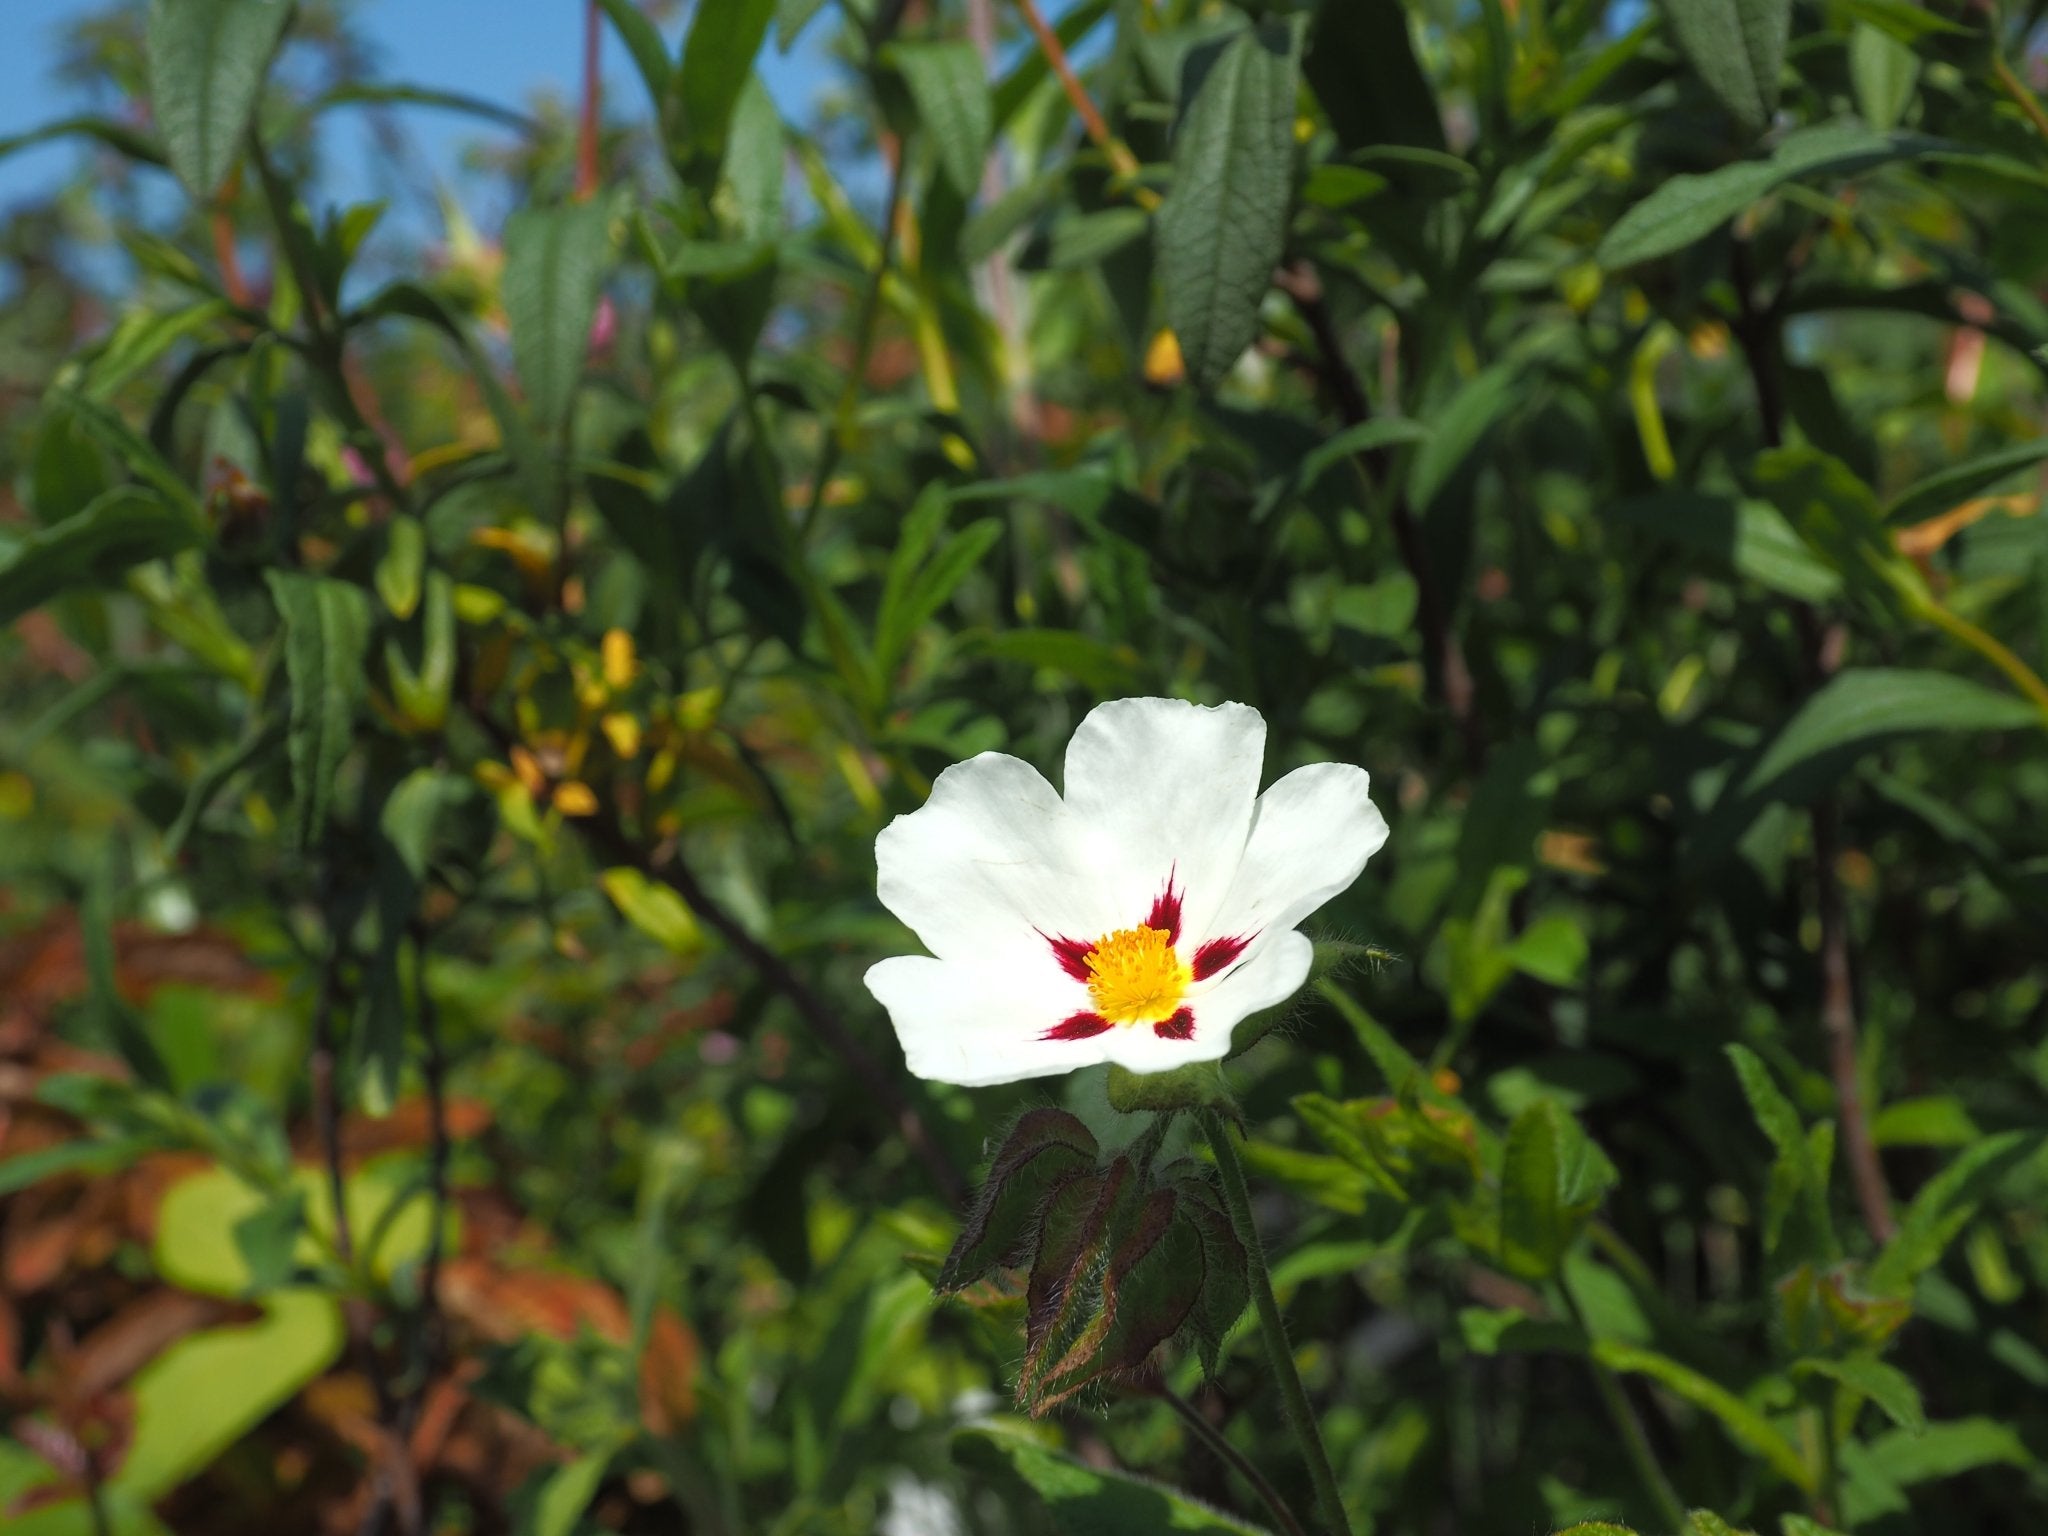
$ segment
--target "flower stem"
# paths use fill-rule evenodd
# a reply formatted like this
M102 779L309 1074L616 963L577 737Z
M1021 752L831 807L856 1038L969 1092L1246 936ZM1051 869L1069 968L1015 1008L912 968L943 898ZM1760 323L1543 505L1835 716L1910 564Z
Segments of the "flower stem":
M1315 1494L1318 1520L1329 1536L1352 1536L1350 1527L1315 1416L1297 1370L1253 1218L1243 1166L1233 1142L1231 1125L1216 1110L1203 1110L1203 1126L1216 1161L1233 1228L1248 1257L1248 1277L1270 1366L1280 1387L1287 1419L1308 1468Z
M1161 1383L1156 1390L1157 1396L1169 1406L1191 1433L1253 1489L1286 1536L1306 1536L1299 1522L1269 1481L1219 1429L1205 1418L1196 1406Z
M1623 1448L1664 1522L1676 1533L1689 1529L1687 1510L1658 1460L1635 1409L1612 1370L1589 1352L1585 1357L1598 1394L1622 1442ZM1592 1331L1569 1287L1559 1282L1567 1310L1586 1338L1590 1349Z

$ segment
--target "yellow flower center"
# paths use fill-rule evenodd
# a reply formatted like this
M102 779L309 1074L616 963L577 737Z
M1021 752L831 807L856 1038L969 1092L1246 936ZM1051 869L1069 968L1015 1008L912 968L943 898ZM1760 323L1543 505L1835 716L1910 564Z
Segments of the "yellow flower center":
M1117 931L1100 939L1084 960L1089 973L1088 988L1097 1013L1106 1020L1121 1025L1161 1023L1173 1017L1193 976L1176 953L1165 929L1136 927Z

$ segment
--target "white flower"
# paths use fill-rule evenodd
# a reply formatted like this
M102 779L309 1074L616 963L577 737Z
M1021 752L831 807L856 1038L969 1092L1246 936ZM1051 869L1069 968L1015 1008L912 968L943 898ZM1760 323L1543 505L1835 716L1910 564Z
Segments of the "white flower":
M1294 926L1353 882L1388 834L1363 769L1338 763L1302 767L1258 794L1266 725L1256 710L1237 703L1208 708L1169 699L1135 698L1101 704L1081 723L1067 749L1064 799L1025 761L990 752L944 770L924 807L895 819L877 838L879 898L935 955L888 958L868 970L865 983L890 1014L914 1074L970 1087L1008 1082L1109 1061L1143 1073L1224 1057L1237 1022L1294 994L1310 972L1312 945Z

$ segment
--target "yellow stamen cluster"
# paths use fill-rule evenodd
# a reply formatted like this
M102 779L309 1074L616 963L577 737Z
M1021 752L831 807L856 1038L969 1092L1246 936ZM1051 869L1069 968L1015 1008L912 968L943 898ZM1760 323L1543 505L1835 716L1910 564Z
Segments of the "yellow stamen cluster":
M1089 989L1096 1013L1115 1024L1154 1024L1170 1019L1179 1007L1193 976L1175 952L1166 930L1148 927L1137 927L1117 931L1100 939L1085 961L1089 974Z

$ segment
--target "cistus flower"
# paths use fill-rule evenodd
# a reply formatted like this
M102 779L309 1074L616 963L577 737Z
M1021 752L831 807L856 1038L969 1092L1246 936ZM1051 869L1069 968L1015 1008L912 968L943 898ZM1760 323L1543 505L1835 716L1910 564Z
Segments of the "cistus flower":
M1288 999L1307 979L1314 951L1295 925L1353 883L1388 834L1362 768L1332 763L1299 768L1259 794L1266 725L1256 709L1233 703L1208 708L1170 699L1132 698L1101 704L1083 720L1067 748L1063 797L1029 763L992 751L945 769L923 808L895 819L877 838L878 897L932 953L885 959L868 970L865 983L891 1016L911 1071L931 1080L981 1087L1108 1062L1145 1074L1224 1057L1239 1020Z

